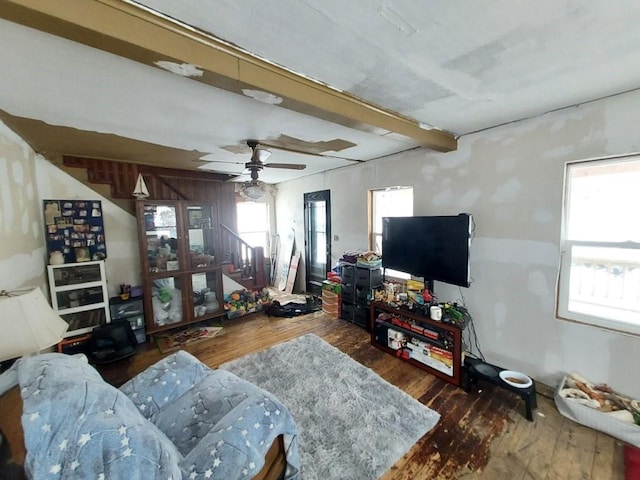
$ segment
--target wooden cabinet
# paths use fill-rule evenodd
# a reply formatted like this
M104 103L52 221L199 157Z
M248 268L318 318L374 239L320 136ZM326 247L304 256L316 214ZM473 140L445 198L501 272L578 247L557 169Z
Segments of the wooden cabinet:
M147 333L152 333L203 320L224 314L221 301L222 291L222 278L220 262L220 235L216 205L185 201L143 201L137 201L137 211Z
M110 321L104 260L77 263L56 265L48 265L48 277L52 308L70 325L64 337L70 337L90 332L96 327Z
M461 342L461 330L457 326L432 320L428 317L419 313L392 307L384 303L372 302L370 306L371 336L371 344L376 347L388 353L398 357L424 370L457 386L461 386L462 349Z

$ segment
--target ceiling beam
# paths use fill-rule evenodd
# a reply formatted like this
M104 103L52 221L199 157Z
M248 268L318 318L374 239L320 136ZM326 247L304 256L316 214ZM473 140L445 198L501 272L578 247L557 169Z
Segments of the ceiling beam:
M254 89L270 93L284 99L278 106L348 127L380 135L398 136L411 139L421 146L443 152L455 150L458 142L453 135L436 129L424 128L416 120L367 102L361 99L273 64L205 33L132 3L120 0L0 0L0 17L8 20L130 59L157 68L156 61L166 61L193 65L204 71L203 75L189 78L242 95L244 89Z

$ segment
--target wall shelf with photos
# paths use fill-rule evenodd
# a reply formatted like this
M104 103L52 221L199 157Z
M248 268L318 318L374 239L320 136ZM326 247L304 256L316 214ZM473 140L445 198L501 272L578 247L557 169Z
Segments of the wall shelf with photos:
M43 200L43 208L45 228L45 237L50 264L77 263L104 260L107 255L101 200L70 200L58 199L56 200Z

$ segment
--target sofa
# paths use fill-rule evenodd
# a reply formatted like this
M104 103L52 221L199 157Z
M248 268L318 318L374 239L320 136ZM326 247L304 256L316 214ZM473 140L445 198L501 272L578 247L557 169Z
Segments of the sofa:
M167 479L238 479L263 478L268 469L273 478L298 479L297 427L286 407L271 394L225 370L212 370L185 351L178 351L155 364L117 389L105 382L84 355L44 354L18 360L0 380L7 392L2 395L0 427L11 444L15 459L16 432L22 434L25 449L24 470L27 478ZM281 471L274 474L272 466L276 444L281 446ZM20 411L21 421L11 427L12 411ZM19 392L18 401L11 399L10 390Z

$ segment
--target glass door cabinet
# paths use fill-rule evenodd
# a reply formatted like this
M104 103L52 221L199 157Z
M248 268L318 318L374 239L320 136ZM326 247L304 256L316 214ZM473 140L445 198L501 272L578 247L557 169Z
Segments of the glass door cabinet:
M219 264L219 232L216 205L184 201L151 201L143 200L137 202L137 209L143 279L145 294L145 317L147 321L147 332L152 333L222 315L224 311L219 301L222 291L221 268Z

